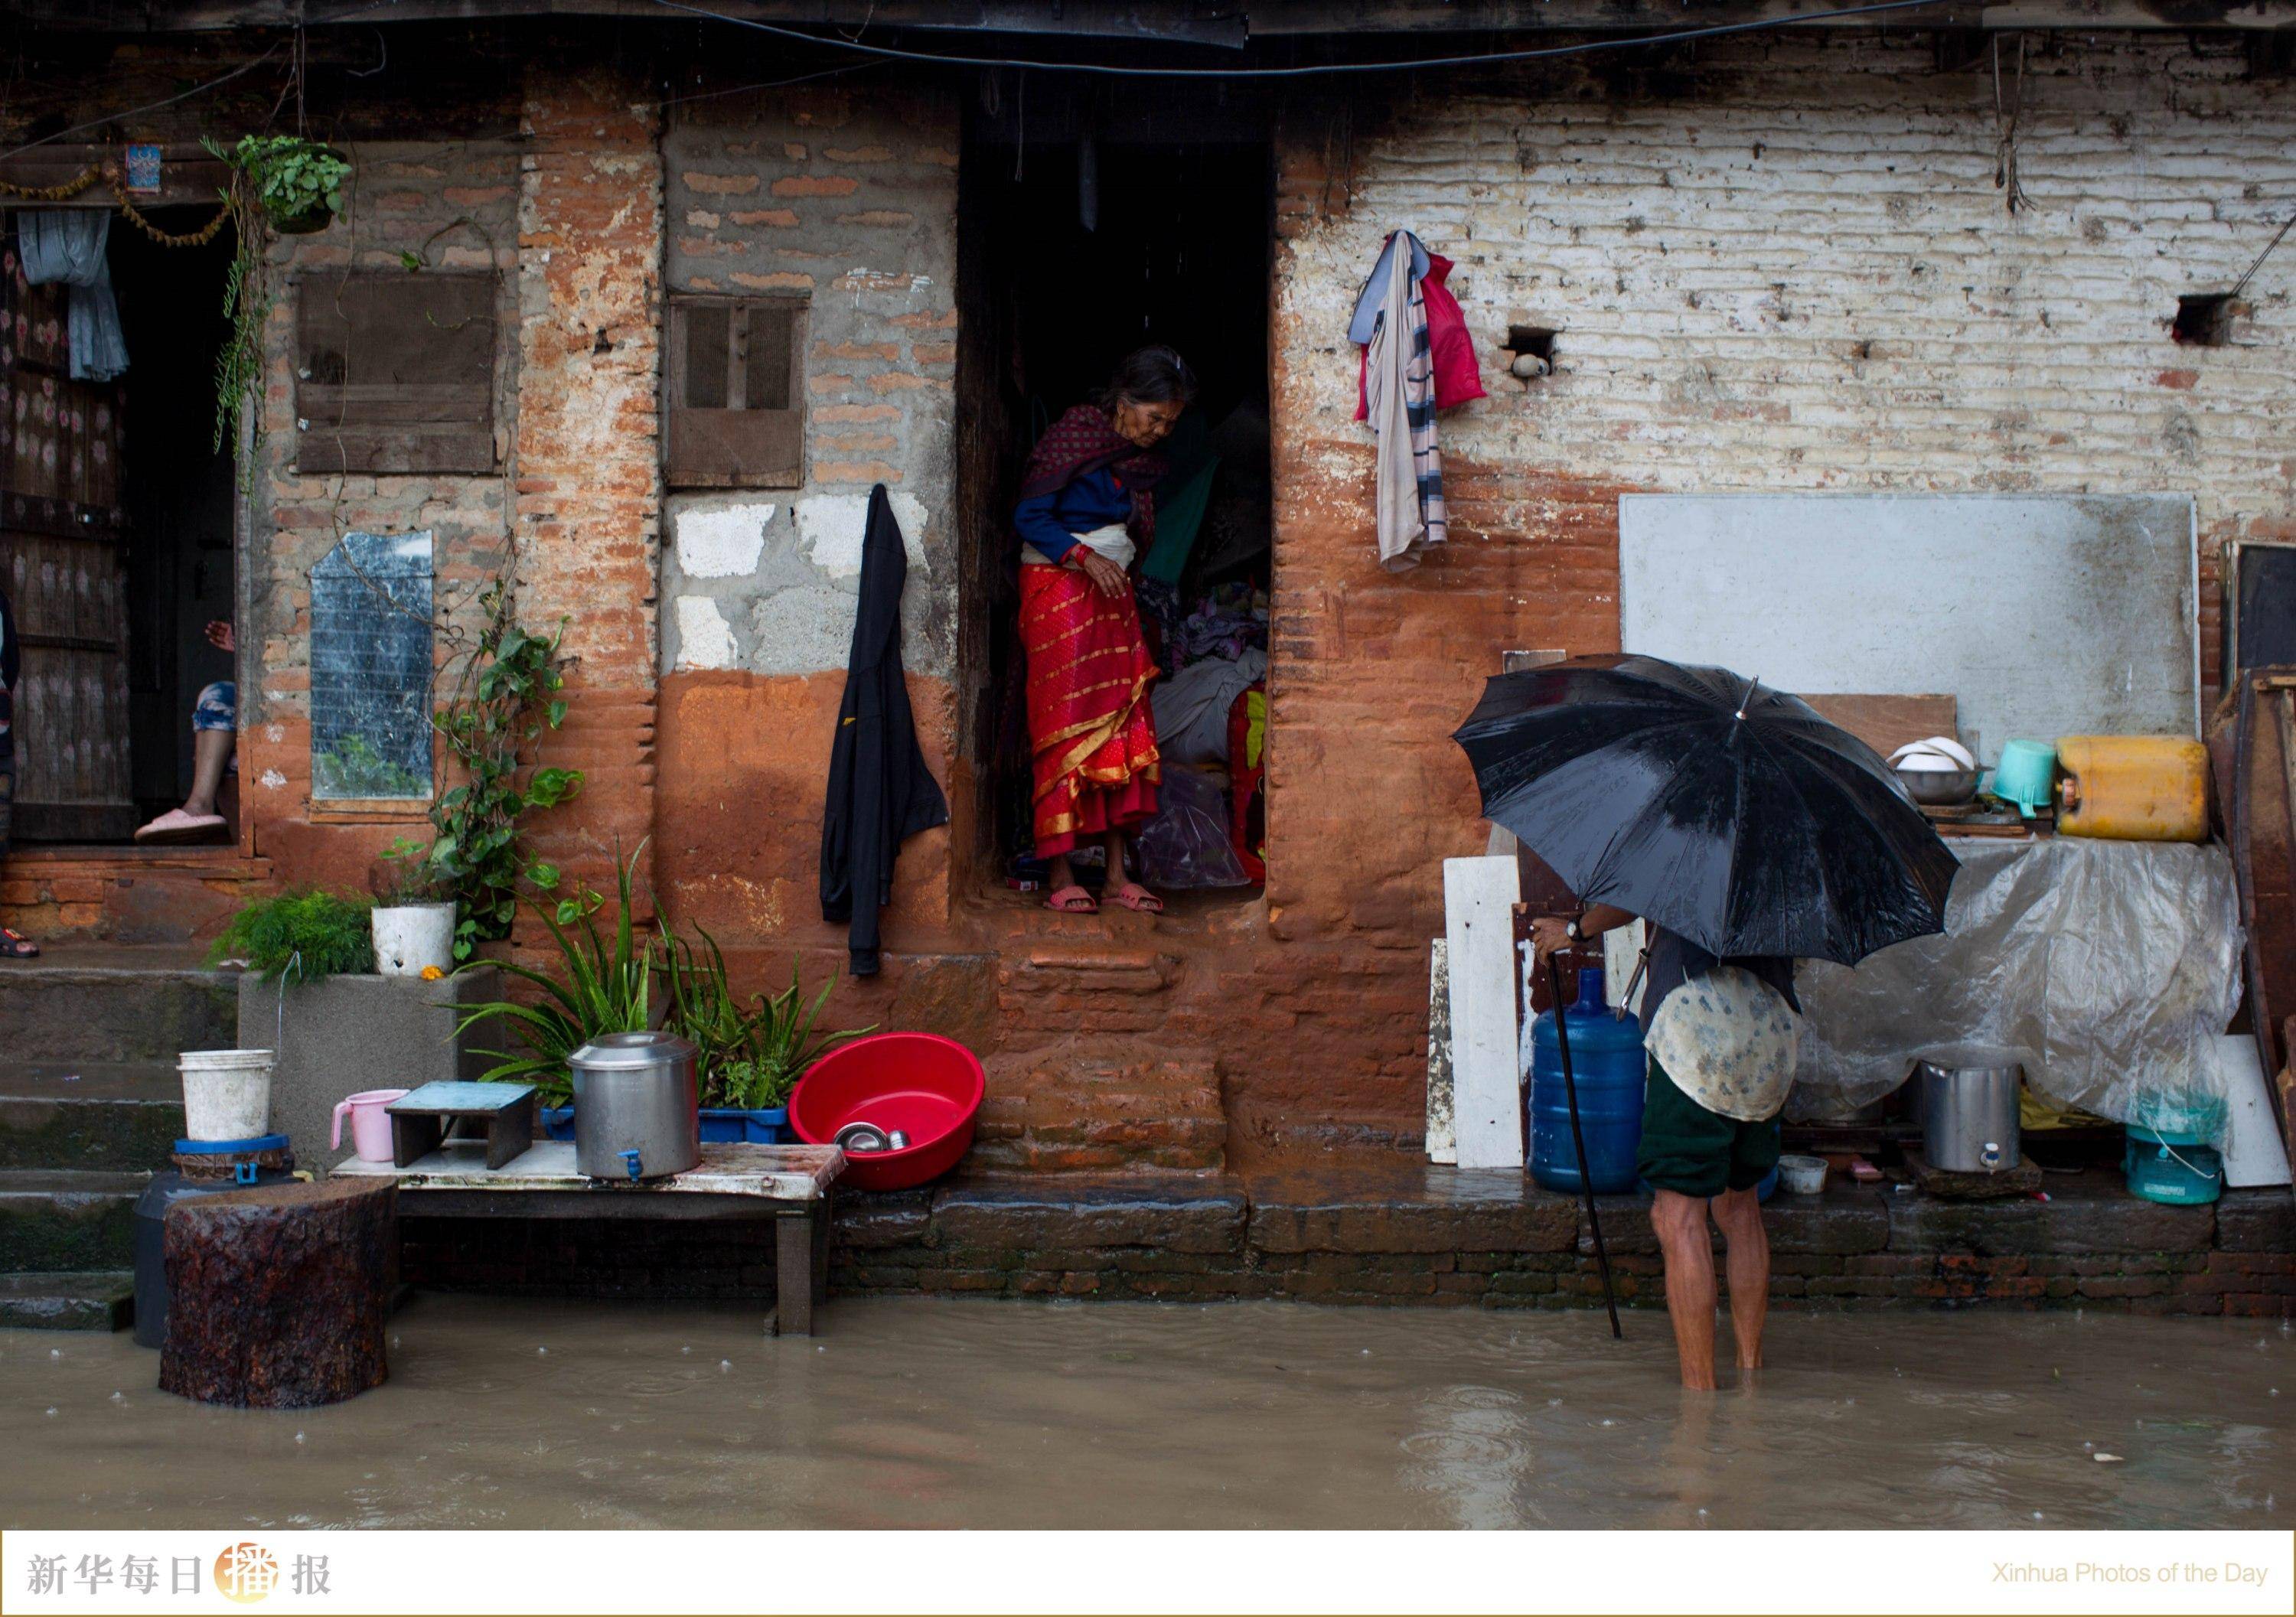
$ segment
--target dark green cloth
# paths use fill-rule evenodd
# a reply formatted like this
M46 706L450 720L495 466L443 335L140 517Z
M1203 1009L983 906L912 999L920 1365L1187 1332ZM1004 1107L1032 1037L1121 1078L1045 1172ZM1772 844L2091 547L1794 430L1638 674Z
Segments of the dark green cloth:
M1781 1151L1776 1120L1743 1122L1713 1112L1683 1092L1654 1057L1649 1062L1637 1162L1638 1172L1652 1186L1703 1199L1755 1186L1775 1166Z

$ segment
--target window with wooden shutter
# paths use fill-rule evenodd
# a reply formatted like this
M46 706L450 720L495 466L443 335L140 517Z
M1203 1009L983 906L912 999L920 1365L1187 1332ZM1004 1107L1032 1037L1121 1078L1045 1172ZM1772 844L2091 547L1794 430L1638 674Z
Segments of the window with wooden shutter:
M494 423L498 279L493 275L390 272L312 276L297 287L297 465L303 472L484 473L497 470Z
M803 482L804 443L802 357L805 306L796 301L681 296L670 300L665 472L670 486L693 488L794 488Z

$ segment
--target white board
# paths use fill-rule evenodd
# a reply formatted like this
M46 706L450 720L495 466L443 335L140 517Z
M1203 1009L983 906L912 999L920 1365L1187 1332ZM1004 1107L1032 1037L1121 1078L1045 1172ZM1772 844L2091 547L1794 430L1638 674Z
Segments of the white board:
M1454 1123L1454 1084L1446 939L1432 940L1431 953L1430 1037L1427 1068L1425 1149L1430 1161L1448 1165L1456 1163L1457 1151Z
M2068 734L2197 735L2200 718L2195 513L2188 496L1628 495L1620 500L1620 628L1624 649L1686 662L1718 664L1789 693L1948 693L1957 697L1964 739L1988 763L2012 736L2049 741Z
M1447 945L1453 1061L1453 1123L1458 1167L1521 1169L1525 1161L1518 1066L1513 912L1520 893L1516 860L1509 856L1448 859L1444 863Z
M2274 1118L2272 1093L2253 1035L2219 1035L2211 1041L2218 1078L2228 1106L2222 1153L2226 1186L2236 1188L2280 1186L2291 1184L2291 1165Z

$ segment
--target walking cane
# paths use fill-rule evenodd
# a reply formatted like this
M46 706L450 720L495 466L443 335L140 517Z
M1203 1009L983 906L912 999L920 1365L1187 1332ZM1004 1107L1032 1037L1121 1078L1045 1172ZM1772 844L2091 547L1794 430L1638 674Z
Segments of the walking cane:
M1567 1032L1567 1017L1559 966L1552 953L1546 962L1560 1060L1564 1079L1572 1137L1578 1161L1585 1203L1604 1292L1604 1297L1614 1339L1623 1339L1611 1277L1591 1183L1591 1170L1585 1145Z

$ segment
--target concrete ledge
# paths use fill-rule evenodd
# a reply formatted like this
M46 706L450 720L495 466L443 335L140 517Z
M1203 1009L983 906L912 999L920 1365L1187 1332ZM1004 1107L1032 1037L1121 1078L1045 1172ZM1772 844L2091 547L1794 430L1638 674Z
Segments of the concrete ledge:
M2226 1193L2215 1208L2216 1244L2218 1250L2229 1252L2296 1252L2296 1199L2287 1188L2233 1191Z
M1064 1178L1055 1176L959 1180L935 1194L931 1218L936 1245L1013 1250L1145 1247L1185 1254L1238 1253L1242 1249L1248 1203L1238 1183L1223 1178Z
M1249 1179L1250 1246L1259 1253L1437 1253L1466 1251L1562 1252L1572 1250L1580 1218L1574 1201L1536 1187L1520 1171L1468 1170L1431 1166L1421 1170L1351 1184L1354 1175L1270 1175Z
M1949 1202L1909 1192L1888 1195L1891 1251L1966 1252L1982 1255L2086 1255L2203 1252L2214 1242L2216 1218L2213 1207L2166 1207L2128 1194L2117 1175L2093 1173L2049 1181L2047 1202L2021 1197L1989 1202Z

